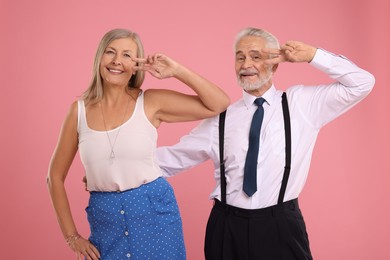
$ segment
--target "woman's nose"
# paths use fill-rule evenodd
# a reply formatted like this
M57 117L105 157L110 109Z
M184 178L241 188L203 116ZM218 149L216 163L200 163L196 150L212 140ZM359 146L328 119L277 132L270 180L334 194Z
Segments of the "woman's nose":
M115 56L112 62L114 65L120 65L121 63L121 62L118 56Z

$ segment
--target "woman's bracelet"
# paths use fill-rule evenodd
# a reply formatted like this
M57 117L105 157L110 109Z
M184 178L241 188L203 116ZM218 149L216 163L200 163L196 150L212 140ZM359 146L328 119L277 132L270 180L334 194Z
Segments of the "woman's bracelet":
M73 247L73 243L81 237L77 232L65 238L65 240L68 245L68 246Z

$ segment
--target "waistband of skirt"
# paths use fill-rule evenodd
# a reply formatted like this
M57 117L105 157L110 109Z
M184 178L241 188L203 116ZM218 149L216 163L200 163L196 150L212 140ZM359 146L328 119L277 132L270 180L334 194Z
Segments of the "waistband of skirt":
M123 193L127 193L139 190L145 188L146 188L149 186L156 185L160 185L158 184L165 181L166 182L167 182L165 178L160 176L160 177L157 178L151 181L140 185L140 186L124 190L108 191L90 191L90 194L114 194Z

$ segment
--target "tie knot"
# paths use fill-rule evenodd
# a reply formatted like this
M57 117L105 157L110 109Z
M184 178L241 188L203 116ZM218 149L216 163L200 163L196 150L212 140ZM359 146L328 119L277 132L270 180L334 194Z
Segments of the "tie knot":
M260 106L258 107L262 106L265 101L265 99L261 97L256 99L255 99L254 103L258 106Z

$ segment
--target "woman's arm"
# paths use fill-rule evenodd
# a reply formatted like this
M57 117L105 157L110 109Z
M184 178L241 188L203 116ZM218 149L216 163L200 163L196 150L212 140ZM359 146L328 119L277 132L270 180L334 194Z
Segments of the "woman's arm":
M77 231L71 212L64 184L65 180L78 148L77 123L77 102L74 102L71 107L69 112L65 119L62 127L57 145L51 159L48 172L47 183L53 206L55 210L59 224L66 241L69 245L76 253L79 260L83 255L90 259L96 260L100 257L96 248L91 243L80 236Z
M230 102L229 98L224 91L214 84L191 70L162 54L157 54L146 59L134 59L139 63L144 64L136 68L147 71L153 76L161 79L173 77L190 87L197 95L188 95L171 90L153 89L146 91L145 94L148 104L155 113L154 119L159 125L159 122L175 122L197 120L214 116L220 113L226 109Z

